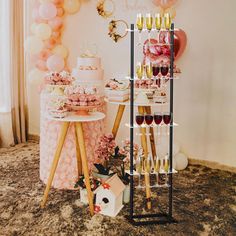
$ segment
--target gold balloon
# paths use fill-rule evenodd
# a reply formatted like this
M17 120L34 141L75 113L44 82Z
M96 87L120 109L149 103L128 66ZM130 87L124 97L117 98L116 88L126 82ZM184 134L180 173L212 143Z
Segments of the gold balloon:
M71 14L75 14L80 8L81 3L80 0L64 0L64 9L66 13Z
M68 56L68 49L66 48L62 45L58 45L53 49L53 53L62 57L65 58Z

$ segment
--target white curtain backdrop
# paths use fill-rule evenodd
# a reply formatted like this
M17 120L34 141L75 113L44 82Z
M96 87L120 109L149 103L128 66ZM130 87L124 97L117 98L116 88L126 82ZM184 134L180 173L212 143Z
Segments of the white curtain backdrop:
M0 0L0 57L0 146L8 146L14 143L12 128L11 107L11 83L10 74L11 76L10 69L10 0Z

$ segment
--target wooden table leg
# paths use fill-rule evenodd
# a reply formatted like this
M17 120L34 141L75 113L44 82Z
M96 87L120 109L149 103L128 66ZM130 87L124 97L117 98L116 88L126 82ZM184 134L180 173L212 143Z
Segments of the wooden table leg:
M76 150L77 166L78 173L78 177L82 175L83 174L82 167L81 153L80 152L78 140L78 136L76 128L76 124L75 127L75 136Z
M114 137L115 139L120 125L120 123L125 109L125 105L119 105L117 113L113 127L112 132L112 133Z
M152 153L153 158L156 157L156 149L155 142L154 131L153 127L150 127L150 133L151 135L149 136L150 140L151 147ZM145 107L146 113L151 114L152 114L152 111L150 106L147 106Z
M70 123L68 122L63 122L62 124L60 137L58 142L56 150L53 161L51 168L49 177L48 177L46 189L45 189L43 198L41 204L42 209L45 206L52 183L55 173L60 157L61 153L64 143L69 126Z
M82 166L85 179L85 183L87 191L89 205L91 216L95 215L94 214L93 197L93 191L92 193L89 177L89 173L87 161L85 144L84 139L83 131L82 127L82 123L80 122L76 122L76 130L78 137L79 148L80 150L82 162Z
M142 147L144 151L144 156L145 160L147 159L148 155L148 148L146 134L146 129L145 127L141 127L140 129L141 133L141 141ZM147 208L150 209L151 209L151 198L150 181L150 176L149 174L145 174L145 180L146 192L147 204ZM145 112L145 110L143 106L139 106L138 109L140 114L144 114Z

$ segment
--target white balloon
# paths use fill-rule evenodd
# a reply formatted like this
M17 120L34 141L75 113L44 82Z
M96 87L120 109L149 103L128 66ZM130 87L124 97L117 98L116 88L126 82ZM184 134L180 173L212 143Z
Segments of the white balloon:
M39 25L36 23L32 23L31 27L30 28L31 31L34 35L36 31L36 27Z
M29 72L27 78L30 84L31 83L37 83L39 84L43 82L45 76L45 72L38 70L40 69L35 68L30 71Z
M178 154L174 156L175 168L175 169L179 171L182 170L186 169L186 168L188 165L188 159L186 155L182 153L178 153Z
M175 155L180 152L180 145L176 143L174 143L173 148L173 155Z
M49 39L52 33L52 30L50 26L49 25L44 23L41 23L37 25L35 29L35 35L39 38L43 40Z
M40 52L43 48L43 41L37 37L35 36L31 36L27 38L25 42L24 47L27 52L32 54L36 54Z

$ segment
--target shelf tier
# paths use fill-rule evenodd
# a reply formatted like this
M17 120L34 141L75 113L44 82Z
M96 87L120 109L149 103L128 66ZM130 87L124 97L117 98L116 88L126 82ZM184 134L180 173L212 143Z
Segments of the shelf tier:
M144 30L143 28L141 32L148 32L148 31L153 32L162 32L160 31L167 32L171 32L175 30L167 29L159 29L161 30L154 29L148 30L144 28ZM126 31L131 32L140 32L139 30L135 28L134 30L127 28Z
M167 77L169 78L164 77L156 78L154 77L150 79L146 78L144 78L140 79L136 77L134 78L132 78L128 76L127 76L123 78L115 78L118 80L128 80L132 81L131 80L135 81L139 81L142 80L140 81L144 80L142 81L156 80L160 79L161 80L173 80L171 79L175 80L179 80L181 78L178 76L174 76L173 78Z
M179 173L174 169L171 170L173 171L168 171L168 173L167 173L163 170L162 170L157 174L165 174L169 175L170 174L174 174ZM157 173L153 171L153 172L148 173L144 172L141 173L141 175L149 174L152 175L156 175ZM139 173L134 170L132 175L135 176L139 176ZM130 175L131 175L130 172L130 170L126 170L125 172Z
M176 127L180 125L176 123L173 123L173 125L163 125L165 124L159 125L154 124L152 125L147 125L145 124L140 126L136 124L135 124L132 126L129 125L131 124L126 123L125 126L131 128L131 127L135 129L136 128L151 128L149 127L153 128L157 127L158 128L167 127L171 127L169 126Z
M151 106L156 107L165 106L169 105L168 101L167 103L158 103L150 102L148 103L135 103L132 105L137 106ZM111 104L120 105L130 106L130 102L129 100L124 102L122 102L110 101L109 99L105 98L104 101Z

